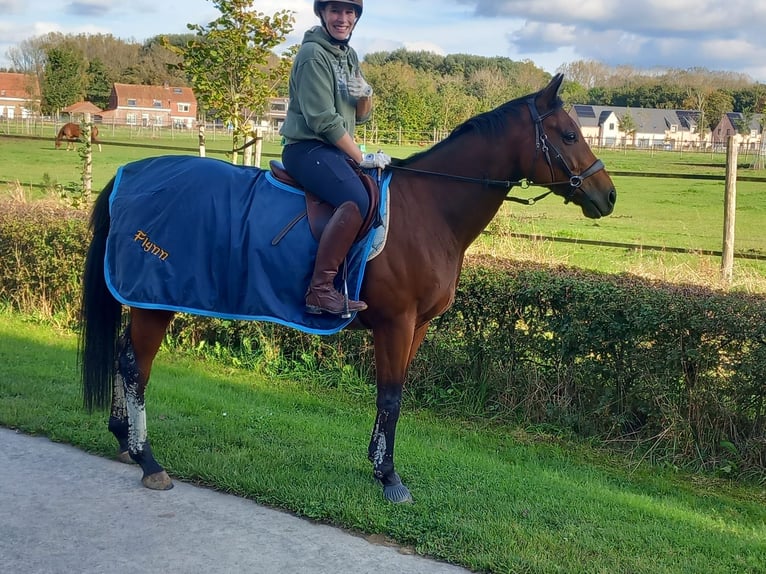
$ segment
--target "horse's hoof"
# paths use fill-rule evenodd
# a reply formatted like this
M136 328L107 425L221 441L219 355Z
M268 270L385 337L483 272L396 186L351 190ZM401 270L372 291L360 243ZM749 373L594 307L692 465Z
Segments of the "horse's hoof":
M162 470L162 471L149 475L144 476L142 479L143 486L149 489L156 490L169 490L174 486L172 481L166 471Z
M389 486L384 486L384 498L390 502L395 503L415 503L408 488L402 484Z
M399 504L400 503L413 503L414 501L409 490L402 482L398 474L394 472L392 484L387 485L383 485L383 494L385 499L390 502Z
M135 464L135 462L130 456L128 451L120 451L116 456L116 460L122 463L127 464Z

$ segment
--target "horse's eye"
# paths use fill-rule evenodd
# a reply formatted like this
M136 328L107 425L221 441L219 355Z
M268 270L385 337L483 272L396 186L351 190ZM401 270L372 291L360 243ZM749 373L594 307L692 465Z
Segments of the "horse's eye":
M565 143L572 144L577 142L577 136L576 132L570 131L569 132L565 132L563 135L563 139Z

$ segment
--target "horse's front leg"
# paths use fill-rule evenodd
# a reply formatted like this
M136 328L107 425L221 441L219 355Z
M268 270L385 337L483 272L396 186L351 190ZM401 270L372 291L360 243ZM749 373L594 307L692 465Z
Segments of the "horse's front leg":
M377 387L377 413L368 450L368 456L373 465L374 476L383 486L385 499L395 503L412 502L412 497L408 488L404 485L395 469L394 454L396 428L400 413L402 391L408 367L425 334L427 326L416 329L410 323L397 325L384 329L374 329L375 356Z
M120 444L121 452L127 445L127 451L131 459L141 466L143 472L142 483L145 487L156 490L166 490L172 488L173 484L167 473L154 457L147 432L145 402L144 398L152 363L173 313L138 310L134 309L131 313L131 321L120 340L118 352L112 405L109 426Z

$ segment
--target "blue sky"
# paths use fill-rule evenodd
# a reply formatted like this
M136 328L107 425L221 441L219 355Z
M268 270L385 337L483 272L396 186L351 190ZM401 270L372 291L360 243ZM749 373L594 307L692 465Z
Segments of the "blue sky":
M458 53L508 57L515 60L529 60L552 73L563 64L577 60L595 60L612 65L630 65L641 69L698 67L748 74L755 80L766 84L766 1L756 0L368 0L352 43L361 55L374 51L398 49L427 50L441 54ZM0 0L0 66L10 65L6 57L7 49L26 39L53 31L68 33L108 33L127 40L141 41L161 33L185 33L187 23L207 24L219 14L210 0L85 0L71 1L41 0ZM295 29L287 42L298 43L304 30L315 23L311 0L254 0L255 9L268 15L284 8L295 12Z

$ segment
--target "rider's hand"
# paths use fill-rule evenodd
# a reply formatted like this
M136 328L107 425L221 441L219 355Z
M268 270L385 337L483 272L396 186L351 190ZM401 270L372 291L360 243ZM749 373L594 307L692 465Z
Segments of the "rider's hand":
M382 169L391 163L391 157L379 150L378 152L365 154L362 161L359 165L365 169L381 168Z
M366 98L370 98L373 93L373 89L365 80L361 75L350 77L347 81L347 89L350 96L357 99Z

